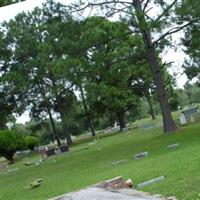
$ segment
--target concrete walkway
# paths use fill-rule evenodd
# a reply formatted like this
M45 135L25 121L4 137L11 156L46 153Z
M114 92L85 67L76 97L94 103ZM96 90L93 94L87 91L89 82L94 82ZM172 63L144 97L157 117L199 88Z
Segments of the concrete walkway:
M176 200L176 198L169 198L165 199L160 195L155 195L153 196L127 187L127 182L120 176L121 177L116 177L116 178L101 182L81 190L74 192L68 193L48 200Z
M52 200L165 200L162 198L155 197L153 196L149 196L141 192L139 192L135 190L129 189L111 190L100 188L91 187L84 189L77 192L69 193L65 195L51 199Z

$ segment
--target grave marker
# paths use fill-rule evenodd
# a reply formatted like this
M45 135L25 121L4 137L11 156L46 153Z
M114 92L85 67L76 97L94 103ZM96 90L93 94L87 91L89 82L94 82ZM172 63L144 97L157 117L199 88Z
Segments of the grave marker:
M156 123L155 126L157 128L162 128L163 127L163 123L164 122L160 121Z
M146 123L148 124L144 124L140 127L147 130L149 129L152 129L153 128L153 124L151 123Z
M13 172L18 170L18 168L11 168L13 169L8 169L7 172Z
M76 152L89 149L89 146L87 146L77 149L76 149L71 152Z
M138 160L139 159L145 157L147 157L149 155L148 152L143 152L136 154L134 157L134 159Z
M175 143L175 144L168 145L167 148L175 148L179 146L180 144L179 143Z
M155 178L144 182L137 185L138 188L140 189L146 186L159 182L164 180L166 178L164 176L160 176L160 177Z
M128 161L125 159L123 160L121 160L113 162L112 161L112 165L115 165L122 164Z
M95 141L90 143L89 142L89 146L93 146L91 145L97 144L97 141Z
M69 151L69 148L67 144L63 144L58 148L60 148L60 152L63 153Z

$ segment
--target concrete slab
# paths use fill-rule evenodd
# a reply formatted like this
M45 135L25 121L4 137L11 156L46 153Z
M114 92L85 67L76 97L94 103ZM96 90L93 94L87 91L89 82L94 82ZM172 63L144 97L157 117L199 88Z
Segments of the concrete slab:
M106 181L101 182L86 188L78 191L65 194L61 196L55 197L48 200L167 200L161 196L163 195L155 195L153 196L143 192L132 189L128 188L126 182L123 178L123 177L120 176Z
M135 190L129 189L111 190L107 190L107 189L91 187L92 188L87 188L83 190L81 190L77 192L69 193L65 195L51 199L52 200L163 200L163 198L153 197L154 196L149 196L141 192L139 192Z

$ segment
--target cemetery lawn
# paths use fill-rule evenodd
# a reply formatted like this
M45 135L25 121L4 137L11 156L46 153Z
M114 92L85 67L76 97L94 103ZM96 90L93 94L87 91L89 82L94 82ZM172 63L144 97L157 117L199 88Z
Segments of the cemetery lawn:
M125 179L132 178L134 185L159 176L164 176L165 180L143 188L143 190L153 193L159 193L168 196L175 196L182 200L197 200L200 192L200 123L180 128L175 134L164 135L161 129L152 129L148 130L140 129L131 130L129 135L125 132L102 138L95 144L89 145L90 142L80 144L72 147L70 153L65 153L61 155L50 157L39 166L24 166L23 160L19 160L10 167L19 169L11 172L0 171L0 200L42 200L86 187L95 183L118 176L123 176ZM30 189L30 182L35 178L41 178L45 182L39 187L34 189ZM134 154L148 150L150 156L137 160L133 160ZM35 154L27 156L27 160L37 160L41 157ZM167 149L167 146L177 142L181 145L175 149ZM128 162L113 166L111 162L127 159ZM81 151L71 152L88 145L90 149L85 149Z

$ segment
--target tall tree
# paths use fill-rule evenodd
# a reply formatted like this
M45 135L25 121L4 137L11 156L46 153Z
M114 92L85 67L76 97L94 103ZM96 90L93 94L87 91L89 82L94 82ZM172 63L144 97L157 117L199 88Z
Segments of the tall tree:
M164 132L169 133L175 131L177 128L173 120L169 106L167 97L161 72L161 67L159 63L159 59L157 55L157 50L164 45L166 45L167 38L173 34L181 30L193 22L183 23L179 25L175 24L175 16L173 12L178 1L176 0L170 2L162 0L160 1L155 0L155 1L146 0L142 1L141 0L123 1L125 0L119 1L114 0L108 1L102 1L100 2L91 1L84 4L82 1L81 8L73 8L77 11L81 11L89 7L100 7L106 10L106 14L108 17L112 16L117 13L121 14L122 18L124 18L124 22L128 23L130 27L131 32L135 34L139 34L142 38L146 54L145 58L149 64L156 88L161 109L163 118ZM153 17L150 13L152 5L154 9L157 5L161 12L155 12L155 15ZM163 29L165 31L160 31ZM126 17L123 16L126 15Z
M199 82L200 78L200 54L199 50L200 46L200 40L199 36L200 32L200 14L199 12L200 6L198 2L193 0L190 1L186 0L182 0L181 4L180 5L177 9L177 14L179 17L179 22L181 22L185 21L189 23L189 22L193 21L195 22L190 24L184 32L184 36L182 39L182 43L185 47L184 50L187 55L189 55L189 59L186 59L184 65L183 63L183 67L189 79L197 78Z
M83 40L87 41L88 47L88 53L87 57L88 63L86 70L86 83L85 87L87 96L92 110L99 114L103 115L105 112L109 112L115 114L120 126L121 131L125 128L125 113L137 104L137 99L134 95L130 86L130 81L129 79L132 73L137 73L129 66L133 65L133 54L135 53L134 57L138 57L136 55L137 50L133 51L130 47L130 44L134 43L139 41L137 39L127 34L128 30L124 24L120 22L112 22L102 17L90 17L85 23L85 31L83 35ZM107 40L107 43L102 42ZM115 38L113 40L110 38Z
M25 0L1 0L0 3L0 7L1 7L12 4L17 3Z
M47 113L50 119L52 127L53 132L59 146L61 143L58 134L56 130L52 112L52 106L51 91L48 91L49 86L48 77L44 77L46 76L48 71L46 66L47 64L48 57L45 57L47 48L46 44L44 42L45 35L44 34L45 31L41 25L41 10L36 9L31 13L27 14L23 13L18 15L15 19L10 21L9 23L5 23L7 30L6 34L6 39L7 45L12 53L10 61L4 71L3 78L8 82L10 86L14 87L15 92L19 99L25 107L35 112L36 111L42 113L42 114Z
M53 45L54 51L54 61L55 69L58 75L62 77L71 81L72 86L76 86L75 87L80 93L83 107L88 124L89 127L93 136L95 136L95 132L92 120L85 96L84 91L84 76L81 66L85 64L85 58L86 52L83 44L81 44L82 25L82 21L74 20L71 15L66 15L66 10L61 12L58 11L58 6L63 7L59 4L56 4L50 0L48 6L46 8L44 13L49 17L48 24L50 25L49 32L52 37L53 44L56 37L56 44ZM49 12L51 9L54 13ZM54 26L51 25L53 22ZM55 75L55 70L54 73Z

